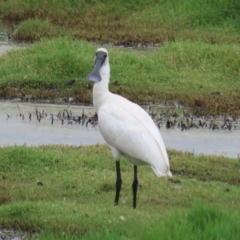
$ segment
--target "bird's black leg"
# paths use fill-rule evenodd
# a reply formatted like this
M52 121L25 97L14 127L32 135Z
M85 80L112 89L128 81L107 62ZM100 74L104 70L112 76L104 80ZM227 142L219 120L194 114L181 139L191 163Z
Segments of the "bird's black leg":
M121 176L120 165L120 161L116 161L116 172L117 176L116 183L116 192L115 201L115 205L117 205L119 200L120 193L122 182Z
M137 196L138 181L137 176L137 167L138 166L134 165L134 179L132 184L133 196L133 208L136 208Z

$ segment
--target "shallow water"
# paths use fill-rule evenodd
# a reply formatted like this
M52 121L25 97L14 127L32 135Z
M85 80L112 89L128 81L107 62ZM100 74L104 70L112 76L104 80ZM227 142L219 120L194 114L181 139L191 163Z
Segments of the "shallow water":
M67 105L22 103L17 103L5 102L0 104L0 146L8 146L17 144L20 145L25 144L31 146L31 145L52 144L84 145L92 144L103 143L104 141L99 132L97 127L77 125L73 125L65 123L64 124L55 117L54 116L53 125L50 114L57 115L59 111L63 111L65 109L71 110L72 114L76 116L81 115L83 109L85 114L89 116L94 114L95 112L92 107L84 106L73 106L69 107ZM39 122L34 115L36 110L36 106L39 112L45 111L48 115ZM33 116L31 120L29 118L30 111ZM20 117L20 111L24 118ZM10 117L7 116L9 113Z
M34 45L31 43L23 42L19 42L9 41L9 34L12 30L11 31L11 26L4 22L0 20L0 56L11 50L12 50L24 47L28 47Z
M87 127L80 124L68 124L65 122L62 126L62 122L55 117L52 125L50 113L56 116L60 110L61 111L67 108L75 116L81 115L83 110L86 115L93 116L95 112L94 108L89 106L74 106L50 104L19 103L7 102L0 102L0 146L25 145L32 146L36 146L44 144L55 144L78 145L103 144L105 142L99 132L97 125L93 127L90 123ZM227 130L191 129L182 132L179 128L171 129L166 129L165 127L161 127L161 133L164 141L167 148L192 152L196 154L214 154L238 158L240 154L240 130L235 130L231 131ZM48 116L44 118L39 123L34 115L36 110L36 106L39 112L44 111ZM31 121L29 118L29 111L32 115ZM24 115L24 119L20 116L20 112Z

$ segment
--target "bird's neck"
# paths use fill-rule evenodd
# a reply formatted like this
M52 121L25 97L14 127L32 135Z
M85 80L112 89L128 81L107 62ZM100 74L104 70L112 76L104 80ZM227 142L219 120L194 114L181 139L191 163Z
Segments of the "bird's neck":
M93 101L94 107L96 108L97 112L98 110L102 104L104 100L110 92L109 91L109 87L108 87L110 75L110 70L108 66L104 66L106 67L102 68L100 72L102 79L100 82L94 84L93 91Z

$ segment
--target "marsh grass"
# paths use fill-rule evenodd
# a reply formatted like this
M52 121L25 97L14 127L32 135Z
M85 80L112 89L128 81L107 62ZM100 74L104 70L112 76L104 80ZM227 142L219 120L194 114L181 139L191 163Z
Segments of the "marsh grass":
M237 226L240 222L239 216L231 211L224 211L217 207L213 206L208 206L198 203L186 211L176 210L170 211L169 215L165 216L162 220L153 222L151 227L142 229L138 229L138 233L132 233L128 235L119 229L115 229L111 231L105 231L103 230L97 233L88 233L80 239L88 240L113 239L157 239L161 240L168 239L176 240L187 239L236 239L240 236L240 231ZM40 240L49 239L56 239L56 235L49 233L39 237ZM57 235L57 239L77 239L77 237L73 235L71 236Z
M61 31L58 26L54 26L47 20L33 19L29 19L25 21L20 25L15 30L13 34L14 38L19 39L25 39L28 41L35 41L40 40L45 37L46 38L51 38L62 35L61 34Z
M236 223L239 223L239 217L231 213L230 214L224 211L219 208L212 206L208 206L200 204L196 204L193 208L190 208L188 212L184 214L178 211L173 213L169 216L162 222L154 226L152 230L148 233L143 234L142 239L182 239L237 239L240 233L239 229L237 227Z
M120 49L108 48L110 56L111 72L110 90L138 103L153 102L176 102L193 107L206 113L239 115L240 94L239 89L239 81L240 51L237 45L215 45L197 42L180 41L167 43L152 53L146 54L135 52L127 52ZM9 52L0 58L0 97L5 98L21 97L24 101L26 95L32 95L32 99L52 99L73 96L76 102L92 102L92 85L85 77L92 67L94 54L98 46L82 41L76 41L69 38L58 38L53 40L43 40L32 47ZM66 87L65 83L74 78L78 79L73 86ZM221 95L214 95L215 91Z
M174 177L170 180L166 178L157 178L148 166L139 168L139 180L138 205L136 210L132 209L132 195L131 186L133 175L133 166L123 158L121 162L123 185L119 204L116 208L113 204L115 189L115 165L110 152L104 144L86 147L56 146L26 147L22 146L0 148L0 227L21 229L31 232L39 232L43 239L49 239L48 236L52 236L58 239L74 239L81 236L87 239L111 239L115 237L119 239L147 239L143 236L147 236L153 239L164 239L170 233L170 239L178 239L176 230L181 230L180 235L187 231L198 237L207 235L212 227L211 233L215 240L218 233L233 234L233 239L238 239L239 233L238 229L239 221L240 193L239 189L240 179L239 173L240 163L235 160L214 156L194 156L189 153L185 153L169 150L171 166Z
M109 0L101 1L62 1L52 0L34 1L28 0L24 1L14 0L8 1L0 1L0 15L4 19L9 20L22 21L23 26L17 28L17 33L18 30L26 34L20 34L16 33L13 37L23 40L32 40L31 34L35 25L29 26L24 22L30 19L40 19L44 21L48 21L53 27L49 28L49 37L57 36L60 32L66 36L88 40L104 42L112 42L118 44L125 44L131 42L138 42L147 43L169 41L173 41L181 39L196 40L209 43L239 43L240 19L239 15L240 9L240 5L238 0L227 1L225 0L211 0L213 1L202 0L197 2L194 0L182 0L181 2L174 0L164 0L160 2L155 0L145 1L140 0L127 1L123 0L115 2ZM38 36L41 36L41 28L39 30ZM61 29L57 33L54 28ZM38 22L40 26L43 24Z

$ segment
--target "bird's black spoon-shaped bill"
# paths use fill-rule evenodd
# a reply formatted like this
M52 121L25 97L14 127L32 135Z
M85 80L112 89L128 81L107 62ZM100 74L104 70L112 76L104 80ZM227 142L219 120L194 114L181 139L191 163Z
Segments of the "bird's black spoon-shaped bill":
M107 56L106 52L98 51L96 54L95 62L93 70L85 77L90 81L94 83L96 83L102 80L101 78L100 71L101 68L104 63L105 60Z

